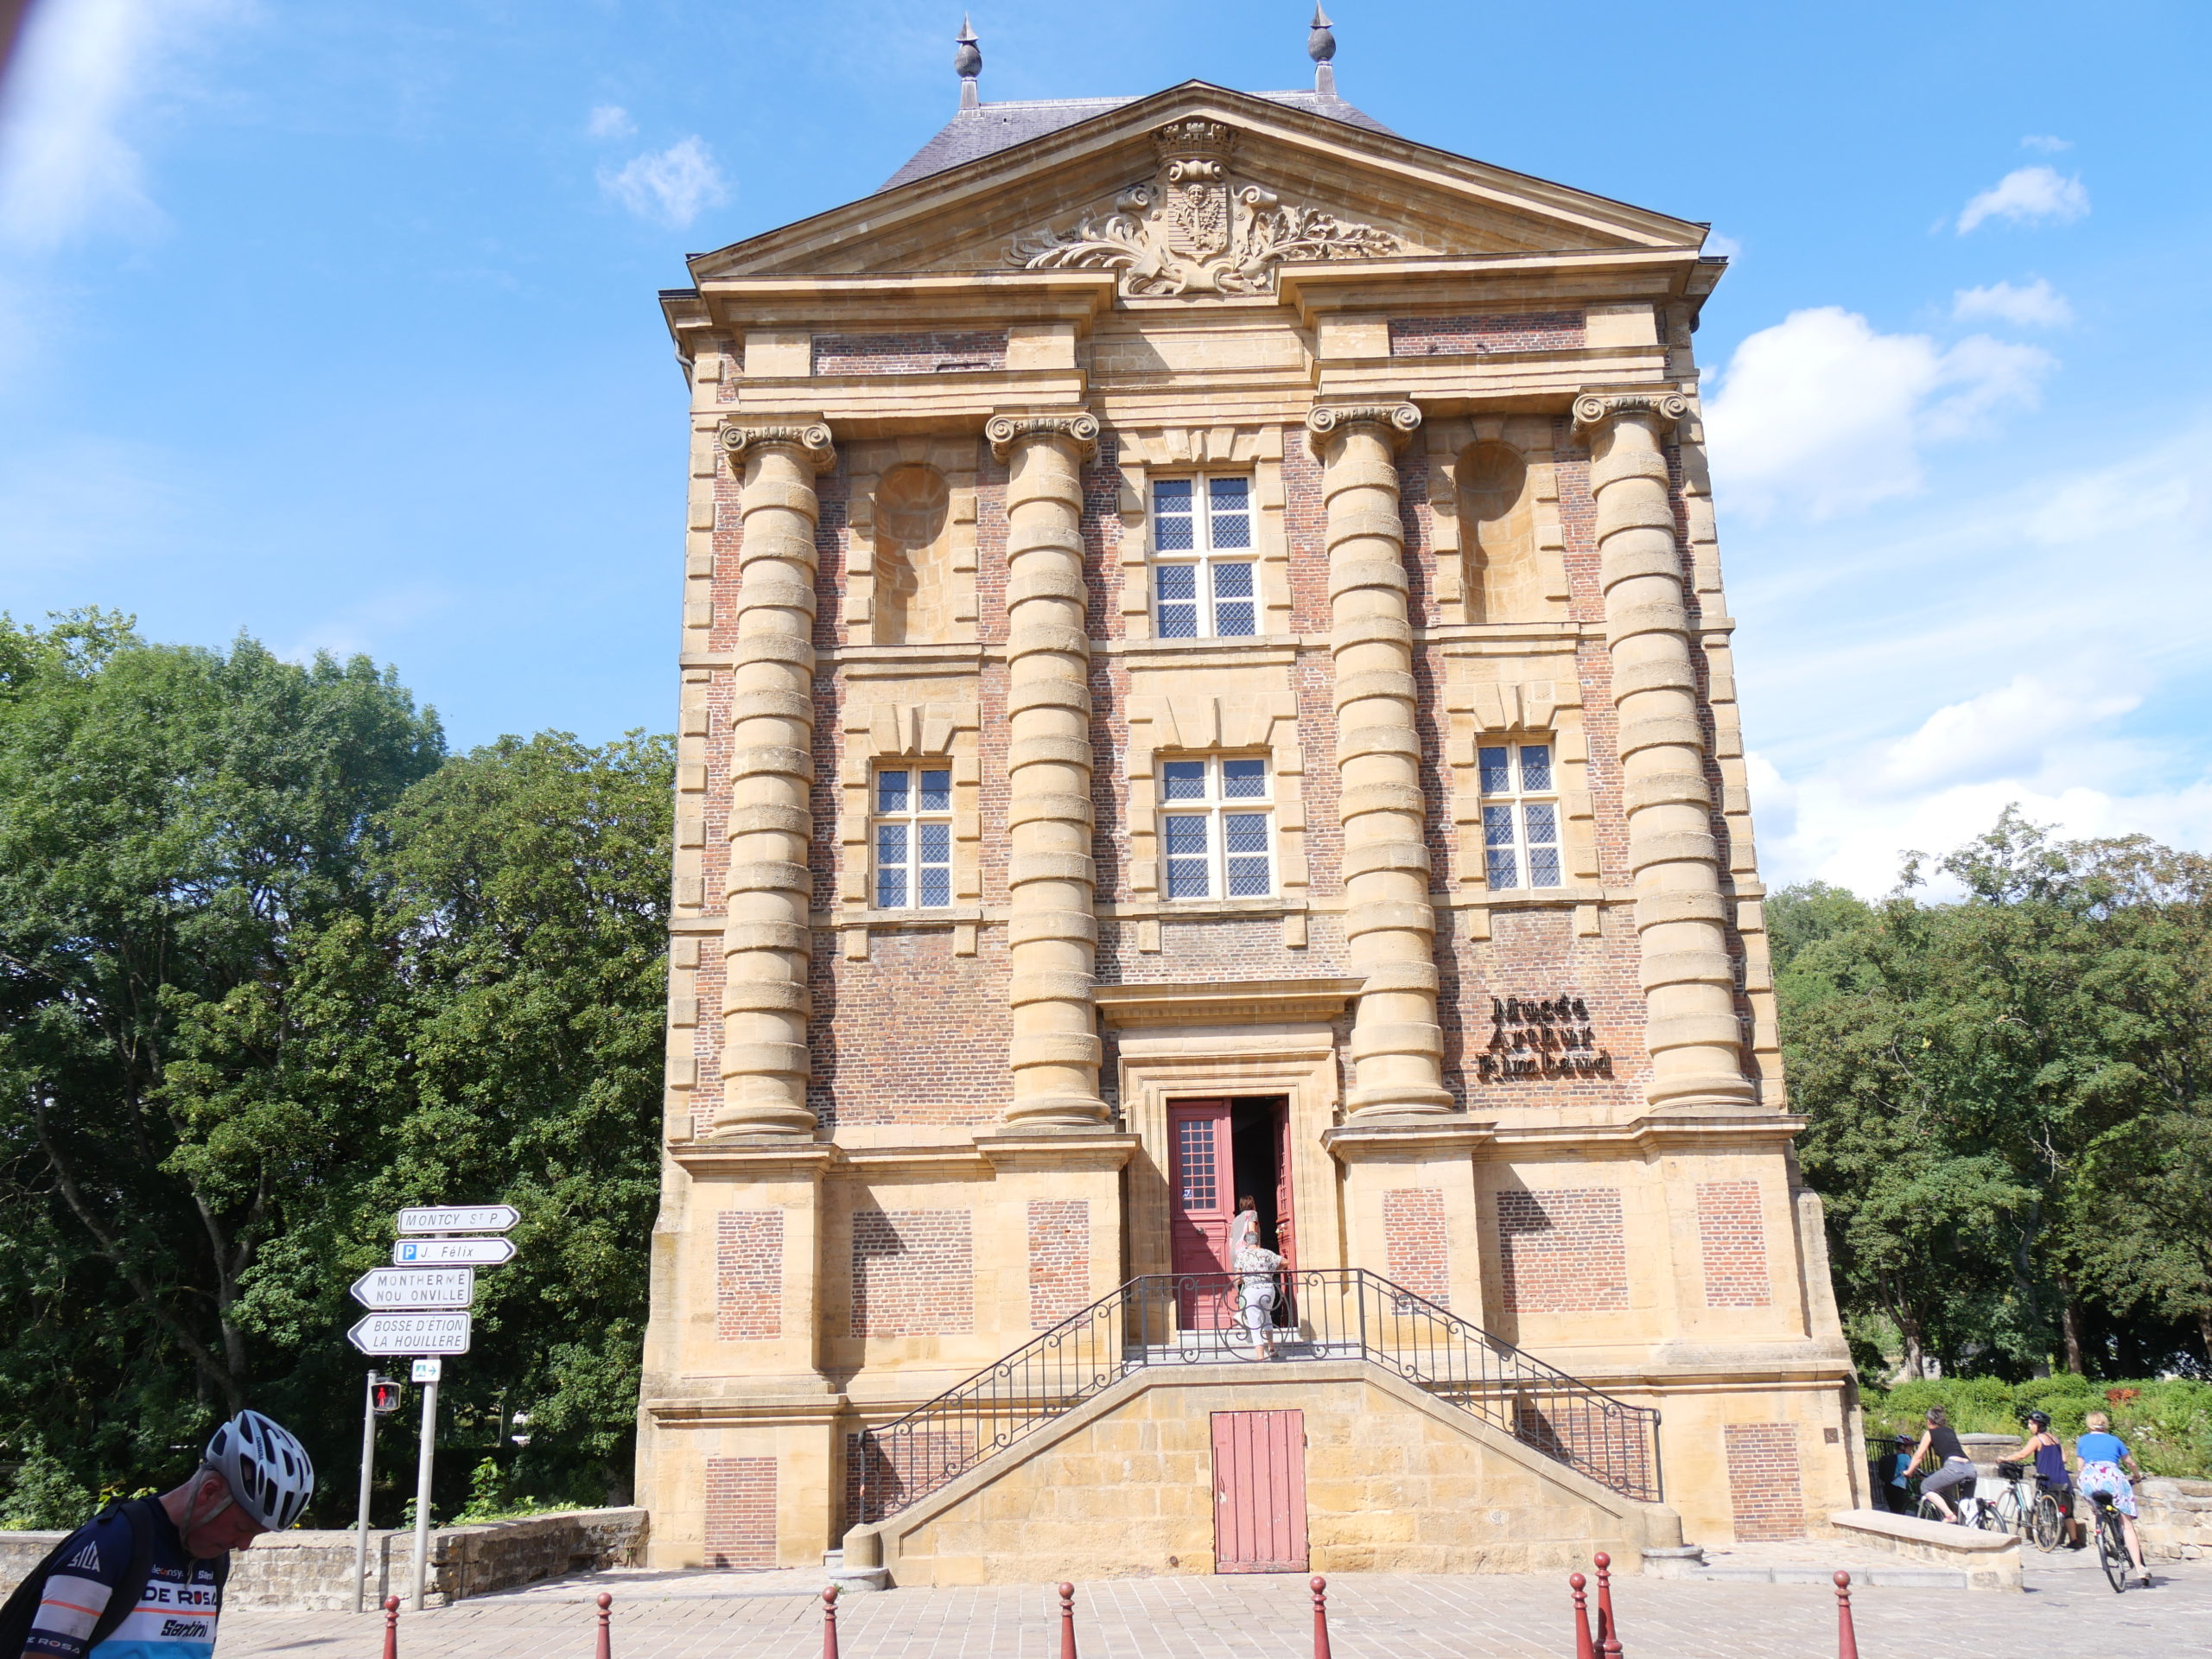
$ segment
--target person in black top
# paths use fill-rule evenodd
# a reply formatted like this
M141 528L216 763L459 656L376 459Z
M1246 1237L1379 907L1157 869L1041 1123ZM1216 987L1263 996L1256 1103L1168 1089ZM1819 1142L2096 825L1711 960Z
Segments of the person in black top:
M1925 1460L1930 1471L1922 1480L1921 1497L1933 1501L1947 1522L1961 1518L1946 1495L1963 1484L1970 1496L1976 1474L1974 1465L1966 1454L1942 1407L1936 1407L1926 1412L1924 1431L1905 1471L1908 1477L1920 1469Z

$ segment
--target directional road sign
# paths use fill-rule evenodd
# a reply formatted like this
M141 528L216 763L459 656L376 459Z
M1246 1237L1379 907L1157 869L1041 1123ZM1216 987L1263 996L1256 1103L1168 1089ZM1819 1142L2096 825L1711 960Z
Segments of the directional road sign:
M465 1313L380 1313L369 1314L348 1332L348 1339L363 1353L379 1356L461 1355L469 1351L472 1323L471 1314Z
M392 1267L372 1269L353 1283L350 1294L365 1307L377 1310L467 1309L474 1299L474 1273L471 1267L403 1268Z
M393 1247L392 1262L398 1266L495 1266L511 1261L517 1252L513 1241L502 1237L400 1239Z
M397 1231L403 1235L478 1232L499 1233L513 1227L518 1219L518 1211L510 1205L470 1206L428 1206L402 1209L397 1214Z

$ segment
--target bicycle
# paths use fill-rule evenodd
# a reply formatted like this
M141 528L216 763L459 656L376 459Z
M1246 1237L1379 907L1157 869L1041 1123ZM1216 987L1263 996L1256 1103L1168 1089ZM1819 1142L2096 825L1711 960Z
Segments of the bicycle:
M2064 1535L2064 1513L2054 1494L2036 1488L2036 1478L2024 1463L2002 1460L1997 1465L1999 1477L2007 1484L1993 1504L1997 1525L1993 1529L2012 1532L2031 1540L2039 1549L2048 1554L2058 1548Z
M1942 1524L1960 1524L1970 1529L2003 1531L2008 1529L1999 1517L1995 1503L1981 1498L1969 1489L1953 1498L1954 1515L1947 1517L1933 1496L1922 1496L1916 1511L1916 1517Z
M2099 1560L2115 1593L2124 1592L2127 1578L2133 1571L2121 1525L2121 1518L2112 1493L2100 1491L2091 1495L2096 1516L2095 1525Z

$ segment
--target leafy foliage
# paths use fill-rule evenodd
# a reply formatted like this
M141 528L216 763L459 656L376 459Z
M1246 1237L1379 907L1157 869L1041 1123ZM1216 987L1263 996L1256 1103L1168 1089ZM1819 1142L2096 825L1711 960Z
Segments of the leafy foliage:
M656 1166L671 750L639 734L597 749L552 733L447 759L436 718L365 659L289 665L245 638L224 653L146 644L124 619L88 612L41 631L0 620L0 1300L12 1338L0 1355L0 1441L21 1454L42 1445L82 1491L178 1477L219 1418L251 1402L296 1427L325 1472L315 1519L346 1515L357 1455L362 1366L341 1336L358 1312L345 1293L357 1273L389 1257L391 1211L404 1203L508 1200L522 1211L519 1261L480 1281L475 1351L449 1369L443 1438L504 1459L508 1481L594 1503L626 1495ZM471 1459L446 1457L442 1490L459 1498ZM396 1472L412 1453L387 1427L381 1458Z
M1794 1099L1812 1121L1800 1148L1808 1178L1825 1198L1847 1321L1863 1343L1896 1353L1899 1376L1971 1372L2019 1378L2058 1364L2077 1373L2205 1364L2212 1352L2212 1103L2207 1093L2212 989L2212 862L2137 838L2062 844L2008 810L1990 832L1934 866L1964 891L1957 902L1931 903L1917 894L1925 860L1911 860L1898 893L1875 905L1818 885L1777 893L1770 907L1783 1038Z
M2069 1443L2084 1431L2083 1417L2090 1410L2104 1410L2146 1471L2157 1475L2200 1478L2212 1474L2212 1383L2174 1378L2117 1383L2094 1382L2076 1374L2063 1373L2012 1383L1991 1377L1911 1381L1889 1391L1867 1390L1863 1396L1868 1434L1880 1440L1899 1432L1917 1435L1928 1408L1942 1405L1960 1433L2025 1434L2027 1413L2039 1408L2050 1414L2052 1433Z

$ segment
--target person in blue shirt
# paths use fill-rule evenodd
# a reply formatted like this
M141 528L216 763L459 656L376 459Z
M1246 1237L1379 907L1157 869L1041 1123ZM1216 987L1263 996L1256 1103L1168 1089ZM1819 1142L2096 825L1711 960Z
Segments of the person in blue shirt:
M289 1528L314 1492L313 1466L297 1440L270 1419L248 1409L216 1430L193 1478L162 1496L115 1504L62 1541L0 1609L0 1653L7 1659L212 1659L229 1554L264 1532Z
M2092 1411L2085 1415L2085 1433L2076 1440L2077 1487L2086 1497L2106 1492L2112 1496L2121 1517L2121 1528L2131 1563L2140 1583L2148 1586L2152 1578L2144 1562L2136 1525L2137 1506L2130 1475L2121 1471L2121 1465L2139 1478L2143 1473L2126 1443L2111 1433L2108 1415L2101 1411Z
M1888 1512L1910 1515L1911 1507L1909 1491L1909 1468L1914 1440L1909 1434L1899 1433L1893 1437L1892 1449L1877 1460L1876 1473L1879 1484L1878 1490Z

